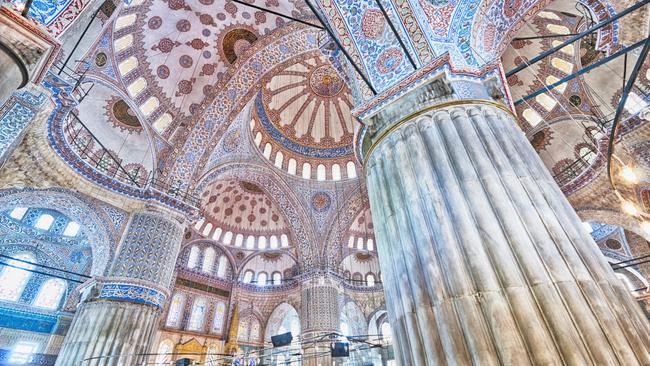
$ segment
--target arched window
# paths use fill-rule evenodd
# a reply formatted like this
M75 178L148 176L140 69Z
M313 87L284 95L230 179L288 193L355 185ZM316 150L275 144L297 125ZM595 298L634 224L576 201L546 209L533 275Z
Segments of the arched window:
M217 227L214 232L212 238L214 240L219 240L220 237L222 233L222 229L218 227Z
M592 164L595 159L596 159L597 155L597 154L591 146L584 146L579 149L578 153L580 158L586 161L587 163Z
M251 321L251 326L249 340L255 342L259 341L260 340L261 330L261 326L259 320L255 319L254 317Z
M66 289L66 284L64 280L60 279L49 279L43 283L34 302L33 301L34 306L53 310L57 309L64 294Z
M341 169L339 165L338 164L334 164L332 167L332 180L339 181L337 180L341 180Z
M344 335L350 335L348 323L344 321L340 323L340 332Z
M205 273L211 273L213 269L214 265L215 257L215 251L212 247L208 247L204 250L204 254L202 266L202 271Z
M77 235L80 229L80 225L76 222L72 221L70 221L67 225L63 233L64 236L73 237Z
M246 283L251 283L252 280L254 275L253 271L249 270L248 270L244 273L243 282Z
M301 174L303 179L311 179L311 165L308 163L304 163L302 169L302 174Z
M25 207L15 207L10 213L10 217L16 220L22 220L28 209Z
M368 273L366 277L366 282L368 287L374 287L375 285L375 277L372 273Z
M248 341L250 323L250 319L246 318L241 320L240 321L238 329L238 340L241 341Z
M288 238L286 234L282 234L280 238L281 243L282 247L288 247L289 245L289 243Z
M347 174L348 178L356 178L357 175L356 171L356 167L354 163L355 162L349 161L346 166Z
M189 269L193 269L197 266L199 257L199 248L196 246L192 246L190 250L188 261L187 265Z
M280 272L276 272L274 273L273 274L273 285L280 285L282 282L282 276Z
M296 175L297 165L297 163L295 159L291 158L289 159L288 168L288 173L294 175Z
M188 327L189 330L198 331L202 328L206 311L206 300L203 298L196 298L193 304L189 322Z
M260 236L258 240L258 248L262 250L267 248L267 238L264 236Z
M31 272L28 272L35 266L20 261L34 262L34 256L30 253L21 253L13 256L16 260L12 259L7 262L11 266L4 266L0 275L0 300L17 301L19 300L25 287L31 276Z
M368 239L367 242L367 250L370 251L374 251L374 240L372 239Z
M213 226L212 223L208 223L204 228L202 233L204 237L205 236L209 236Z
M229 244L232 242L233 233L229 231L224 234L223 243L228 245Z
M270 237L270 247L271 249L275 249L278 248L278 240L277 236L274 235Z
M225 309L226 307L225 302L221 301L216 304L212 326L212 332L215 333L221 333L223 330L224 321L225 317Z
M173 297L170 306L166 322L166 326L171 327L177 327L180 325L180 321L182 314L184 300L184 296L180 293L176 293Z
M227 266L227 259L225 255L223 255L219 257L217 272L217 277L222 278L224 278L226 274Z
M257 285L260 286L266 286L268 278L268 277L267 273L263 272L262 272L258 274L257 281Z
M392 332L390 324L387 322L383 322L380 329L384 342L390 342L392 338Z
M35 227L38 229L45 230L49 230L52 225L54 221L54 217L48 214L42 214L36 222Z
M254 249L255 247L255 241L256 241L254 236L248 236L246 240L246 248L249 249Z

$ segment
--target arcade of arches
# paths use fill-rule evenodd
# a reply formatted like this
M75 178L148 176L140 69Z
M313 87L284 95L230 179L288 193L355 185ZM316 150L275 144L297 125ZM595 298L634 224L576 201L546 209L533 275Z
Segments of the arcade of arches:
M105 365L360 365L650 365L650 40L650 0L57 0L0 0L0 365L100 366Z

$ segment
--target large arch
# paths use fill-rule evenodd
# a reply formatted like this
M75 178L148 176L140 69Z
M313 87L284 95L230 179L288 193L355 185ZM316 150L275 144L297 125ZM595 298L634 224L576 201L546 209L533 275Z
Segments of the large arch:
M308 219L309 215L288 184L279 177L277 173L266 167L251 163L237 162L229 163L218 166L203 176L197 185L195 192L202 192L213 180L242 179L263 187L266 192L277 205L281 207L291 228L291 236L290 241L295 244L298 258L305 265L313 264L316 258L315 253L311 253L311 244L316 238Z
M353 336L368 335L368 323L364 314L360 306L355 301L351 300L344 304L344 305L341 309L341 314L340 319L342 329L345 324L347 324L347 332L350 334L346 334L345 329L340 330L345 335Z
M17 207L36 207L53 209L60 212L81 225L84 229L92 249L93 261L90 275L103 275L114 253L115 246L111 243L117 243L119 239L115 229L110 226L111 219L99 213L103 211L79 195L64 189L53 188L40 190L30 189L9 189L0 191L0 209L11 209Z
M581 209L576 211L579 217L584 221L589 221L596 222L618 226L626 230L628 230L640 236L649 241L650 241L650 233L646 233L641 226L642 223L622 212L602 209Z
M347 191L337 199L343 202L343 206L339 207L340 212L332 222L327 232L325 243L331 243L323 248L321 255L330 265L335 266L339 264L344 258L343 247L343 243L345 242L344 233L348 231L354 220L366 207L368 203L367 192L365 189L365 182L359 180L357 186Z
M300 319L299 314L295 308L289 303L283 302L275 308L269 317L265 328L264 341L266 342L270 342L272 336L291 331L292 335L294 338L300 335ZM296 325L297 320L297 324L298 334L294 333Z
M236 116L252 98L259 88L259 81L269 73L277 65L301 54L318 50L317 30L296 23L292 23L280 29L270 38L270 42L251 47L248 59L240 63L238 68L230 68L215 89L219 92L209 101L204 102L200 109L204 112L200 118L196 119L190 127L182 143L182 147L178 149L182 154L170 154L164 164L164 171L170 180L182 182L183 186L193 186L201 180L199 167L203 166L209 157L211 152Z

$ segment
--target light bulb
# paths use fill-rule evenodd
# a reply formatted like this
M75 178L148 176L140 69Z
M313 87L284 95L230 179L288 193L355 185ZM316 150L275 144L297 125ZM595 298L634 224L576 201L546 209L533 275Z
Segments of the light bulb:
M631 202L629 201L625 201L622 206L624 212L630 215L635 216L638 214L638 210L635 205Z
M624 166L621 171L620 174L623 179L629 183L637 183L638 181L638 177L634 169L628 166Z

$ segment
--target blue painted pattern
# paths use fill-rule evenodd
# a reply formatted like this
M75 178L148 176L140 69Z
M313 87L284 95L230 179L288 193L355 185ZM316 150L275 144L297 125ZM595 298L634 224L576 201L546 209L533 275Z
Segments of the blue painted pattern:
M103 285L99 295L99 298L111 300L126 301L150 305L155 306L162 309L165 303L166 295L158 290L132 284L120 283L107 283Z
M72 0L34 0L30 8L29 16L33 19L47 26L53 23L68 7L72 2ZM26 0L14 0L13 2L17 8L23 8L25 4Z
M0 307L0 328L5 328L43 333L52 333L55 329L58 317L55 315L50 315L5 307Z

